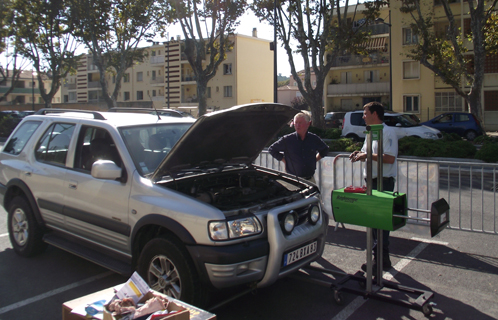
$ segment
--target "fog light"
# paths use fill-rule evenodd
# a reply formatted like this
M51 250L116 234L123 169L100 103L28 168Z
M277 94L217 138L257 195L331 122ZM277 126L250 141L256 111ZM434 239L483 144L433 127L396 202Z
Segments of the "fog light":
M310 223L310 224L315 225L318 221L320 217L320 210L318 206L312 206L309 210L308 215L308 219Z
M289 234L291 234L297 222L297 214L293 211L291 211L285 215L283 222L283 227L284 233Z

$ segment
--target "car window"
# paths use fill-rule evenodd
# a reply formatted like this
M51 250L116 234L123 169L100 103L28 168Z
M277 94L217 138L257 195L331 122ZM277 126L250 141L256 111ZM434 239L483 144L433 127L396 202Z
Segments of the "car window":
M67 123L55 123L49 127L38 142L35 153L35 157L38 161L65 166L69 146L75 125Z
M455 122L465 122L470 121L470 116L466 114L456 114L455 117Z
M74 168L81 169L90 174L93 163L98 160L109 160L114 162L117 166L121 166L122 160L113 138L107 130L96 127L83 125L81 128L76 149L75 161Z
M447 114L445 115L441 115L439 118L435 119L435 122L442 123L446 123L454 121L452 119L452 114Z
M41 121L26 121L17 129L8 142L4 148L3 152L16 155L20 154L22 150L33 134L40 125Z
M351 116L351 124L357 126L366 126L365 122L363 118L363 113L352 113Z
M409 116L404 114L402 115L385 115L384 122L389 126L397 126L398 124L402 127L411 127L416 126L419 124Z
M161 124L120 128L120 132L131 156L140 174L144 175L152 173L156 170L161 161L164 159L171 149L192 124L187 122L186 124Z

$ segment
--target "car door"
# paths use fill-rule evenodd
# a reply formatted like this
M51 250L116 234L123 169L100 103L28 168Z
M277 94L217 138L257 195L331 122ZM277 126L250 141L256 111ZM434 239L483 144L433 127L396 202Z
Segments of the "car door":
M35 145L34 160L34 165L31 166L27 165L23 171L24 179L33 193L39 207L41 214L46 225L58 229L64 229L65 225L65 217L63 212L64 202L64 194L66 190L64 186L67 170L67 163L70 145L76 123L56 123L50 125Z
M130 228L128 218L128 201L131 183L129 179L125 181L97 179L91 175L91 165L98 160L110 160L122 167L122 158L116 146L114 139L106 129L91 126L81 125L76 144L73 168L67 172L65 187L66 191L64 200L65 204L66 226L67 230L80 237L99 244L104 245L119 251L128 252L128 242L130 235ZM102 143L107 143L106 147L102 147Z
M433 119L430 126L444 132L451 133L456 132L459 130L455 127L454 122L454 115L451 113L445 113Z

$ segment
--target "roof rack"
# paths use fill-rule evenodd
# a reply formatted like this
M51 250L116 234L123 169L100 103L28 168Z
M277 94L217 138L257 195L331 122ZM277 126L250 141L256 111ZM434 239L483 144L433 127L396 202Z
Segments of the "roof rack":
M60 109L44 108L39 110L34 114L39 115L45 115L51 113L61 113L70 112L79 113L92 114L94 117L94 119L101 120L106 120L100 112L94 111L83 110L71 109Z
M152 108L148 108L130 107L114 107L109 109L109 112L152 112L156 110Z

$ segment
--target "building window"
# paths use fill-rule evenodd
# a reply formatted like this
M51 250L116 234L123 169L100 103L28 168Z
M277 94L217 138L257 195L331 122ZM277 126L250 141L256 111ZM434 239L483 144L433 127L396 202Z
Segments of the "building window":
M143 100L143 91L137 91L137 100Z
M129 73L125 73L123 76L123 82L126 83L130 82L130 78Z
M435 92L435 112L463 111L463 103L462 97L455 92Z
M154 69L152 72L152 80L156 80L156 72Z
M143 81L143 72L137 72L137 82L139 82Z
M232 86L224 86L224 97L232 97Z
M353 81L352 72L341 72L341 83L344 84L352 83Z
M151 51L151 56L156 56L156 51L154 50Z
M223 74L226 75L231 75L232 73L232 64L230 63L228 64L224 64L223 67Z
M412 95L410 96L408 95L403 97L404 103L404 112L416 113L420 113L419 104L420 99L419 95Z
M403 64L403 79L419 79L420 77L420 65L418 61L404 61Z
M69 101L74 101L78 100L76 98L76 92L69 92Z
M418 42L418 37L413 31L411 28L403 28L403 44L406 45L417 44Z
M207 87L206 90L206 98L211 98L211 87Z
M130 92L124 92L124 101L129 101L130 99Z
M497 104L498 98L498 91L484 91L484 111L498 111L498 102Z
M68 95L64 95L64 103L67 103L69 100Z

